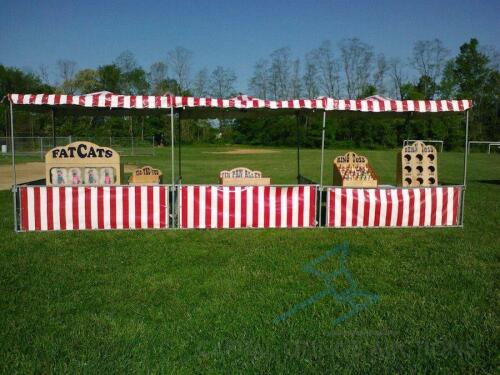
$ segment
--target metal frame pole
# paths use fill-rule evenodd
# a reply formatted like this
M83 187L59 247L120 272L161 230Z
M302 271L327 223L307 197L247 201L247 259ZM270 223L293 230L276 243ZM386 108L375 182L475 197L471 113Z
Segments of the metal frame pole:
M298 112L296 115L296 132L297 152L297 183L300 184L300 137L299 133L300 133L299 125L300 119Z
M174 109L172 105L171 110L171 159L171 170L172 186L176 185L175 184L175 180L174 161L174 156L175 158L174 151Z
M16 193L17 195L17 186L16 169L15 156L14 127L13 106L11 101L10 104L10 114L11 136L11 146L12 164L13 194L14 219L14 229L17 233L18 230L17 201Z
M469 126L469 110L467 110L466 113L466 120L465 139L464 162L463 183L463 187L461 205L461 215L460 222L463 227L464 222L465 202L465 194L467 182L467 175L468 153L468 148Z
M323 112L322 133L321 158L320 171L320 180L319 201L319 213L318 226L321 226L322 216L322 199L323 185L324 163L324 152L325 140L326 118L326 111Z
M182 181L182 177L181 160L181 123L182 125L181 116L181 112L179 113L178 126L178 171L179 181Z

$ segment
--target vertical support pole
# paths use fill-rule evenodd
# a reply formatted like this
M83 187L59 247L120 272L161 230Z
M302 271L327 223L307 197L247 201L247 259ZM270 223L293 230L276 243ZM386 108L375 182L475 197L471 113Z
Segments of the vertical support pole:
M11 101L10 103L10 115L11 137L11 145L12 165L13 195L14 219L14 229L17 233L18 230L17 215L17 196L16 198L17 190L17 184L15 162L15 146L14 127L13 106Z
M296 115L296 133L297 153L297 183L300 184L300 137L300 131L299 127L300 117L298 113Z
M321 155L320 176L319 202L318 206L319 212L318 225L321 226L322 218L322 199L323 185L324 163L324 153L325 141L326 119L326 111L323 112L322 131L322 136Z
M460 223L463 227L464 222L465 202L465 194L467 182L467 175L468 153L468 149L469 127L469 110L467 110L466 113L466 118L465 141L464 163L463 182L463 187L461 203L461 212Z
M171 116L171 170L172 186L176 185L175 184L175 180L174 163L174 109L172 104L170 118Z
M181 132L182 132L181 128L182 124L181 117L181 112L179 113L178 126L178 171L179 181L183 180L182 179L181 159Z

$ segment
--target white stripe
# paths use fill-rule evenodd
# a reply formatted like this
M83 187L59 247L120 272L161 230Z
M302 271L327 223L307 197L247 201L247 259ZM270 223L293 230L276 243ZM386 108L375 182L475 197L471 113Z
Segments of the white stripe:
M452 225L453 223L453 213L454 193L454 189L453 187L449 187L448 190L448 196L447 215L447 225Z
M48 99L47 103L50 105L54 105L55 100L55 96L54 94L50 94L48 97Z
M35 97L35 99L34 104L39 105L43 104L42 103L43 94L37 94Z
M281 192L281 221L279 224L281 228L286 228L287 226L287 192L290 187L282 187Z
M403 208L402 223L403 228L408 226L409 216L409 194L408 189L402 189Z
M34 193L34 189L31 187L27 187L27 193L28 209L27 213L28 217L28 230L35 230L35 210Z
M206 204L206 186L200 186L199 191L199 227L202 228L206 228L205 218Z
M432 205L431 196L431 189L429 188L425 188L425 213L424 226L429 226L431 222L431 213L432 215L431 208L431 203Z
M339 100L338 104L339 110L345 110L346 105L346 101L344 100Z
M160 187L158 186L154 186L153 189L153 213L149 213L153 215L153 228L160 228Z
M60 230L61 226L60 225L60 205L59 192L60 188L58 187L53 187L52 189L53 203L53 220L54 230Z
M129 200L129 227L133 229L135 228L135 190L139 187L131 187L127 189L130 191L129 192L128 196Z
M414 101L412 100L408 100L407 103L407 111L415 111Z
M136 101L135 108L142 109L143 107L143 96L141 95L137 96L136 97ZM147 228L147 225L146 226Z
M105 107L105 95L99 95L98 100L98 107Z
M72 194L72 187L66 187L65 193L65 197L66 203L65 201L66 222L66 230L74 230L73 225Z
M119 186L117 187L116 188L116 225L117 229L123 229L123 187Z
M83 187L78 187L78 209L79 225L79 229L85 229L85 188Z
M110 188L109 186L105 186L104 188L103 186L103 221L104 229L109 229L111 228L110 223Z
M240 187L236 187L235 190L235 214L234 212L235 218L234 222L235 228L241 228L241 196L242 188Z
M192 186L187 186L187 190L186 188L185 192L187 195L187 206L188 206L186 211L187 213L187 228L194 228L194 213L195 207L197 204L197 202L194 202L194 187Z
M40 218L41 222L40 224L43 231L47 230L47 188L45 187L40 187Z
M437 112L437 105L436 101L431 101L430 104L430 108L431 112Z
M292 200L292 227L294 228L298 227L298 187L293 187Z
M211 191L211 227L213 228L217 228L217 209L218 211L217 204L217 199L218 189L221 189L216 186L212 186Z
M271 228L275 228L276 226L276 217L275 213L276 209L276 188L274 187L270 187L269 198L269 227Z
M340 227L341 225L341 209L342 189L340 188L336 188L334 189L335 193L335 203L334 201L335 207L335 211L334 226L336 227Z
M402 112L403 110L403 105L402 101L398 100L396 102L396 111L398 112Z
M92 105L93 99L91 95L85 95L85 102L84 106L87 107L92 107Z
M303 203L304 207L303 212L303 227L310 227L310 212L309 214L311 202L310 201L310 191L311 187L309 186L305 186L304 189Z
M223 228L229 228L229 218L231 214L233 214L230 210L229 198L230 192L230 188L228 187L223 187L223 204L222 208L223 216Z
M264 228L264 187L259 185L258 190L258 225L256 225L260 228Z
M373 101L373 107L372 111L375 112L380 112L380 105L379 101L375 100L377 101Z
M452 100L452 110L455 111L459 111L459 107L458 102L457 100Z
M348 188L350 189L346 189L346 226L351 228L352 224L352 217L353 211L352 213L353 205L353 198L352 189Z
M389 191L390 190L385 189L381 189L380 192L380 209L379 226L386 226L385 221L385 219L387 211L387 195Z
M141 227L143 228L147 228L148 226L148 203L147 186L141 186Z
M413 226L419 226L420 214L420 193L421 189L414 189L414 209Z
M130 108L130 96L127 95L122 98L124 98L123 103L123 107L126 108Z
M114 108L118 107L118 95L113 95L111 98L111 107Z
M364 219L364 206L365 200L364 193L365 189L358 189L358 202L357 221L356 226L361 227L363 227Z
M368 190L369 196L369 213L368 226L373 228L374 224L375 214L376 200L375 189L370 189Z
M436 188L436 225L438 226L442 225L442 219L443 199L443 188Z
M367 112L368 110L368 104L367 100L362 100L361 103L361 111L363 112Z
M90 189L91 195L90 200L91 198L91 228L93 229L97 229L98 227L98 214L97 191L97 187L91 187Z

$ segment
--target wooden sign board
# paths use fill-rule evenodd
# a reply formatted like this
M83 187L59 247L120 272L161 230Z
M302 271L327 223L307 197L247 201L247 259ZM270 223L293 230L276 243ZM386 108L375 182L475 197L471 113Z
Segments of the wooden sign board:
M120 156L116 151L110 148L99 146L90 142L78 141L65 146L56 147L48 151L45 156L46 182L47 186L80 186L115 185L120 184L121 173Z
M162 173L159 169L156 169L149 166L145 166L134 170L132 174L129 178L129 184L135 185L138 184L159 184L161 179Z
M220 172L220 184L227 186L257 186L270 185L270 178L262 177L262 172L258 171L253 171L247 168L243 167L239 167L231 170L224 170Z
M397 182L398 186L409 187L430 187L438 185L437 151L435 147L431 145L425 145L422 141L417 141L412 144L405 145L397 155Z
M344 155L337 156L334 160L333 183L336 186L351 187L378 187L378 177L370 165L367 158L365 156L359 155L353 152L349 152Z

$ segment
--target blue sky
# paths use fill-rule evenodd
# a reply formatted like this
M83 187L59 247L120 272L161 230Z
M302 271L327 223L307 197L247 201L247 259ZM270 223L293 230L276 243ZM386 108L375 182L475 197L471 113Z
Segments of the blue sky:
M335 43L343 38L357 37L374 47L375 52L383 52L386 56L407 59L416 40L440 38L455 55L461 44L476 36L481 44L492 45L499 49L499 27L500 1L487 0L481 1L403 1L280 1L216 1L141 1L70 1L14 1L0 0L0 47L0 64L35 69L41 64L49 65L54 76L56 61L61 58L75 60L79 68L94 67L111 62L124 50L131 50L146 70L153 62L166 59L167 50L179 45L194 51L194 71L206 65L210 70L219 65L232 68L238 75L237 89L245 91L255 62L279 47L289 46L295 56L300 57L327 38Z

